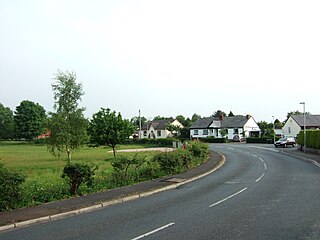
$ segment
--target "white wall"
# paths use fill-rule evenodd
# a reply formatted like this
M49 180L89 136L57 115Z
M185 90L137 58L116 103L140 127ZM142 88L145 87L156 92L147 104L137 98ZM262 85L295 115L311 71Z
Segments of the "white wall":
M250 132L255 131L260 131L260 129L256 122L255 121L252 117L250 117L245 125L244 124L245 137L249 137Z
M301 129L301 127L290 117L285 124L282 129L284 135L290 135L294 137L298 137L297 136L299 133Z

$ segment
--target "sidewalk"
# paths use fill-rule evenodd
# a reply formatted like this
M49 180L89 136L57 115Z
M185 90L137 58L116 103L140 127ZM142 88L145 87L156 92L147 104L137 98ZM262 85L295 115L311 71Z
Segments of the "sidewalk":
M304 152L299 150L298 148L294 147L295 148L291 148L287 147L289 148L282 148L284 149L277 148L281 151L286 154L297 157L303 160L310 161L314 161L320 164L320 155L315 154L308 152L304 153Z
M88 195L45 204L28 208L17 209L10 211L0 213L0 231L28 225L39 222L45 222L78 214L84 212L92 211L99 208L118 203L136 199L162 191L174 188L178 186L197 179L214 171L220 167L224 162L224 157L212 151L207 162L187 172L163 178L128 186Z

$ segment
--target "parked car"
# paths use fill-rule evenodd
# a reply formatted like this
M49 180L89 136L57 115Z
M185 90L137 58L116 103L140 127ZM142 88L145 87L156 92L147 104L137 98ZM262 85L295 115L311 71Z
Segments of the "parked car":
M237 134L235 134L233 138L233 141L236 142L243 142L247 140L244 138L244 137Z
M290 145L294 147L296 143L296 142L294 138L295 137L285 137L283 138L282 138L275 142L274 145L276 148L280 146L286 147Z

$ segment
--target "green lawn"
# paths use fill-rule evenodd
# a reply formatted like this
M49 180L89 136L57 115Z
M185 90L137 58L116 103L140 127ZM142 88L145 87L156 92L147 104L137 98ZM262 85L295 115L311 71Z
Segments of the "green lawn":
M60 157L56 157L51 154L44 145L35 145L22 142L0 142L0 161L4 162L6 167L12 169L19 171L27 176L27 181L37 179L50 178L55 179L60 178L63 168L66 163L66 155L62 154ZM84 147L79 150L72 153L72 162L90 163L95 164L99 167L95 174L98 176L104 172L107 172L111 170L110 160L113 159L112 149L109 147ZM125 149L135 149L140 148L151 147L153 146L129 145L119 145L116 150ZM140 152L138 156L145 156L150 157L154 155L154 152ZM117 153L117 157L124 156L133 156L137 153Z

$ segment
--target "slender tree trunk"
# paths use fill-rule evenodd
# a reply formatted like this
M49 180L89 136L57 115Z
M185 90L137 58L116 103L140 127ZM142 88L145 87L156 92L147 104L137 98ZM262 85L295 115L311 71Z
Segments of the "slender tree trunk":
M116 158L116 153L115 146L112 146L114 158Z
M67 162L70 163L71 161L71 152L68 148L67 150Z

